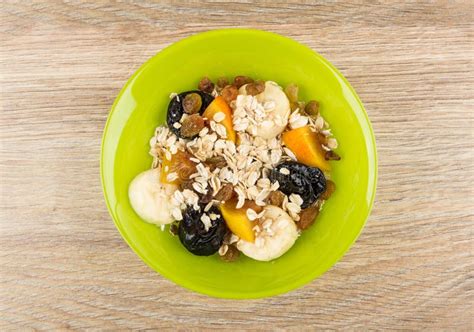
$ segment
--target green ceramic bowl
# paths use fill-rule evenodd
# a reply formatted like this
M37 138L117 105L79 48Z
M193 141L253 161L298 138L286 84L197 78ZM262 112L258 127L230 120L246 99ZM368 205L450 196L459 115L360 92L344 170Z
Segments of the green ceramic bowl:
M371 210L375 193L377 173L375 141L369 120L360 100L345 78L326 60L310 49L292 40L273 33L253 30L230 29L202 33L182 40L161 51L142 66L129 80L116 99L106 125L102 143L101 166L102 183L108 208L116 226L127 243L150 267L181 286L212 296L227 298L259 298L283 293L306 284L329 269L344 254L359 235ZM222 76L232 77L236 75L246 75L256 78L275 81L284 86L291 82L298 83L302 100L317 99L321 105L321 112L330 124L333 132L339 143L338 152L343 160L333 163L332 177L338 187L313 226L302 234L290 251L273 262L258 262L243 256L235 263L225 263L216 255L208 257L195 256L186 251L177 238L155 226L142 221L131 208L127 194L129 184L136 174L150 168L152 159L148 154L149 142L156 126L164 123L170 93L194 89L202 76L209 76L212 80Z

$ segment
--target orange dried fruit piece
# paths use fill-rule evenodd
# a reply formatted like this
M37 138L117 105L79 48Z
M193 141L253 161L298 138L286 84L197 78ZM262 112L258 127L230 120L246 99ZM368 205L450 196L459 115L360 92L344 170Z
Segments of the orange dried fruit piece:
M160 179L161 183L166 183L179 185L189 180L189 178L192 174L196 172L196 164L190 160L191 156L189 153L179 150L176 153L171 155L172 156L171 161L164 157L162 164L162 169Z
M282 139L284 143L294 154L298 161L308 166L317 167L324 171L329 171L331 168L329 163L325 158L325 150L323 149L316 133L308 126L298 128L282 133Z
M227 139L235 143L236 138L236 134L233 128L232 117L232 111L230 107L226 102L222 96L218 96L212 101L203 113L203 117L207 118L210 122L212 120L222 125L226 128ZM224 117L217 115L215 119L214 116L219 113L223 113Z
M220 205L220 210L225 221L229 229L236 235L240 238L248 242L255 242L255 234L253 228L255 226L255 222L250 220L247 216L247 209L251 208L258 213L261 211L261 207L257 206L253 201L246 201L242 207L238 209L236 207L237 199L232 199Z

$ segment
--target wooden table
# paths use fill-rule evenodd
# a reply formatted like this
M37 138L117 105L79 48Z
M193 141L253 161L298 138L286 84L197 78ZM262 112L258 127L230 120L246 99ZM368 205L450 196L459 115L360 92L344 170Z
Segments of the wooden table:
M0 106L0 163L1 167L0 236L0 329L110 329L179 328L183 330L213 328L252 329L423 329L473 330L473 217L474 213L473 96L474 89L472 2L425 4L386 3L381 5L338 3L323 5L286 4L275 1L268 5L214 2L186 3L86 3L82 1L50 2L0 2ZM219 300L189 292L153 272L129 249L115 228L104 203L99 176L100 138L111 104L126 80L144 61L169 44L196 32L235 26L259 28L284 34L312 47L336 65L350 81L365 104L376 133L379 157L379 183L375 206L361 237L343 259L321 278L298 290L278 297L248 301Z

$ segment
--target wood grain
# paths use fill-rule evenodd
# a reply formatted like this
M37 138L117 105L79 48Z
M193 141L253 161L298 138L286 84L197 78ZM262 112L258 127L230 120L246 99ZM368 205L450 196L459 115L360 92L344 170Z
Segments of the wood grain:
M242 329L291 330L338 329L473 330L473 248L474 184L473 93L474 89L472 2L405 2L357 3L339 2L302 4L276 1L263 3L210 1L188 2L59 2L1 1L0 18L0 329L177 329ZM104 203L99 180L100 138L111 103L129 76L148 58L174 41L200 31L233 26L252 27L282 33L312 47L336 65L350 81L365 104L375 130L379 156L379 184L374 210L361 236L350 252L325 275L297 291L273 298L248 301L219 300L188 292L153 272L132 253L113 226Z

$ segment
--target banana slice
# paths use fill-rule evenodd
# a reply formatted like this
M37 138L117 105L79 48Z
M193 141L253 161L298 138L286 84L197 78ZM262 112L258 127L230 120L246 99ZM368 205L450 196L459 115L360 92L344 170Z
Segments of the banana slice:
M257 126L257 133L256 135L265 139L270 139L279 135L286 127L290 113L290 103L286 95L280 86L274 82L270 81L265 81L265 91L255 96L258 102L264 105L265 110L265 118ZM239 89L239 94L247 95L245 85Z
M178 186L170 184L164 184L160 182L160 169L156 168L141 173L134 178L129 187L129 197L132 207L139 216L147 222L159 225L169 224L174 221L174 219L171 214L172 207L171 200L172 195L178 188Z
M260 261L269 261L278 258L288 251L293 245L299 235L296 225L290 216L281 208L274 206L266 206L262 224L263 228L256 238L254 243L253 243L242 240L237 241L237 248L247 256Z

